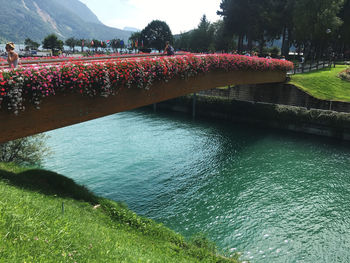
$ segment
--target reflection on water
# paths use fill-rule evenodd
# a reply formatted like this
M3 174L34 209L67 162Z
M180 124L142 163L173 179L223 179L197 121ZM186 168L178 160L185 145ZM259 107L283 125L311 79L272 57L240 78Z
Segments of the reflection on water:
M221 122L192 120L182 116L155 114L145 111L131 111L50 132L49 144L55 154L45 162L46 168L54 170L72 178L85 185L98 194L112 199L125 201L131 209L138 213L154 219L187 236L200 232L204 233L228 255L239 251L243 252L242 258L255 262L350 262L350 178L348 173L350 166L350 151L348 147L323 139L277 132Z

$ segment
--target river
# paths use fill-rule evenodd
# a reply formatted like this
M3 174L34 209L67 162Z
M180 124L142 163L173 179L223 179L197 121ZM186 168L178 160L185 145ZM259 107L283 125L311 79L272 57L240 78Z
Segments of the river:
M350 262L350 150L349 145L327 139L267 129L259 129L238 124L210 120L196 120L174 113L155 113L143 109L118 114L49 132L48 145L54 154L45 161L44 167L67 176L86 186L97 194L115 200L125 202L133 211L162 223L187 237L199 232L203 233L217 244L221 252L227 255L242 251L241 259L255 262Z

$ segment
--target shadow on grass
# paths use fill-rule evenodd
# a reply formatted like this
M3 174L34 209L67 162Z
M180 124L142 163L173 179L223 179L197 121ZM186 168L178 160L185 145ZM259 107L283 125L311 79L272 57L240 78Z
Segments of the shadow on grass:
M0 170L0 180L6 181L8 184L26 189L33 191L39 192L48 195L56 195L60 197L67 197L95 204L98 202L98 198L85 187L77 184L71 179L61 175L54 172L38 169L27 170L23 172L18 173L14 173L4 170Z
M232 262L237 263L236 258L225 258L217 255L215 245L202 236L196 237L187 244L182 236L150 219L141 217L128 209L123 204L117 203L107 199L97 197L86 188L77 184L71 179L54 172L38 169L34 169L16 173L0 169L0 181L3 181L10 185L22 188L28 190L48 195L55 195L66 198L72 198L80 201L84 201L93 204L99 203L104 212L114 221L127 227L135 230L145 235L150 236L156 239L169 242L179 247L175 248L181 250L200 261L210 258L210 262Z

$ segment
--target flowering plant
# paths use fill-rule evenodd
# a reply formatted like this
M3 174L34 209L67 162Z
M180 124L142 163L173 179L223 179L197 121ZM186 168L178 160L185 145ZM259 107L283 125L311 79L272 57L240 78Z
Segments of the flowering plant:
M350 83L350 68L347 68L347 69L339 73L338 76L339 77L344 80L347 81L349 81Z
M72 62L66 62L54 65L50 64L38 67L32 67L21 68L14 70L0 71L0 106L16 113L21 110L24 110L24 102L28 101L37 106L44 97L55 95L57 93L78 93L90 96L108 96L116 93L119 89L132 87L148 89L156 81L168 81L175 78L188 78L196 75L218 70L231 71L243 70L262 71L287 71L293 69L293 64L287 61L227 54L197 55L189 55L166 57L152 57L117 59L111 59L104 61L87 62L82 61Z

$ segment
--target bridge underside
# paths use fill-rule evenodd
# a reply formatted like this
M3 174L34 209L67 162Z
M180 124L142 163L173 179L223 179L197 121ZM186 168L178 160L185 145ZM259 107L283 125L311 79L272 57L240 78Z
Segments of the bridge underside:
M40 110L31 105L26 105L25 111L21 112L17 115L0 110L0 143L71 125L98 118L120 112L129 110L193 93L218 87L241 84L254 84L284 82L286 77L286 72L281 71L271 72L235 71L237 72L213 72L191 78L186 80L178 79L171 80L167 83L163 82L154 85L148 90L133 88L124 88L120 89L117 95L106 98L102 97L88 97L75 94L65 94L52 96L44 99L40 105Z

